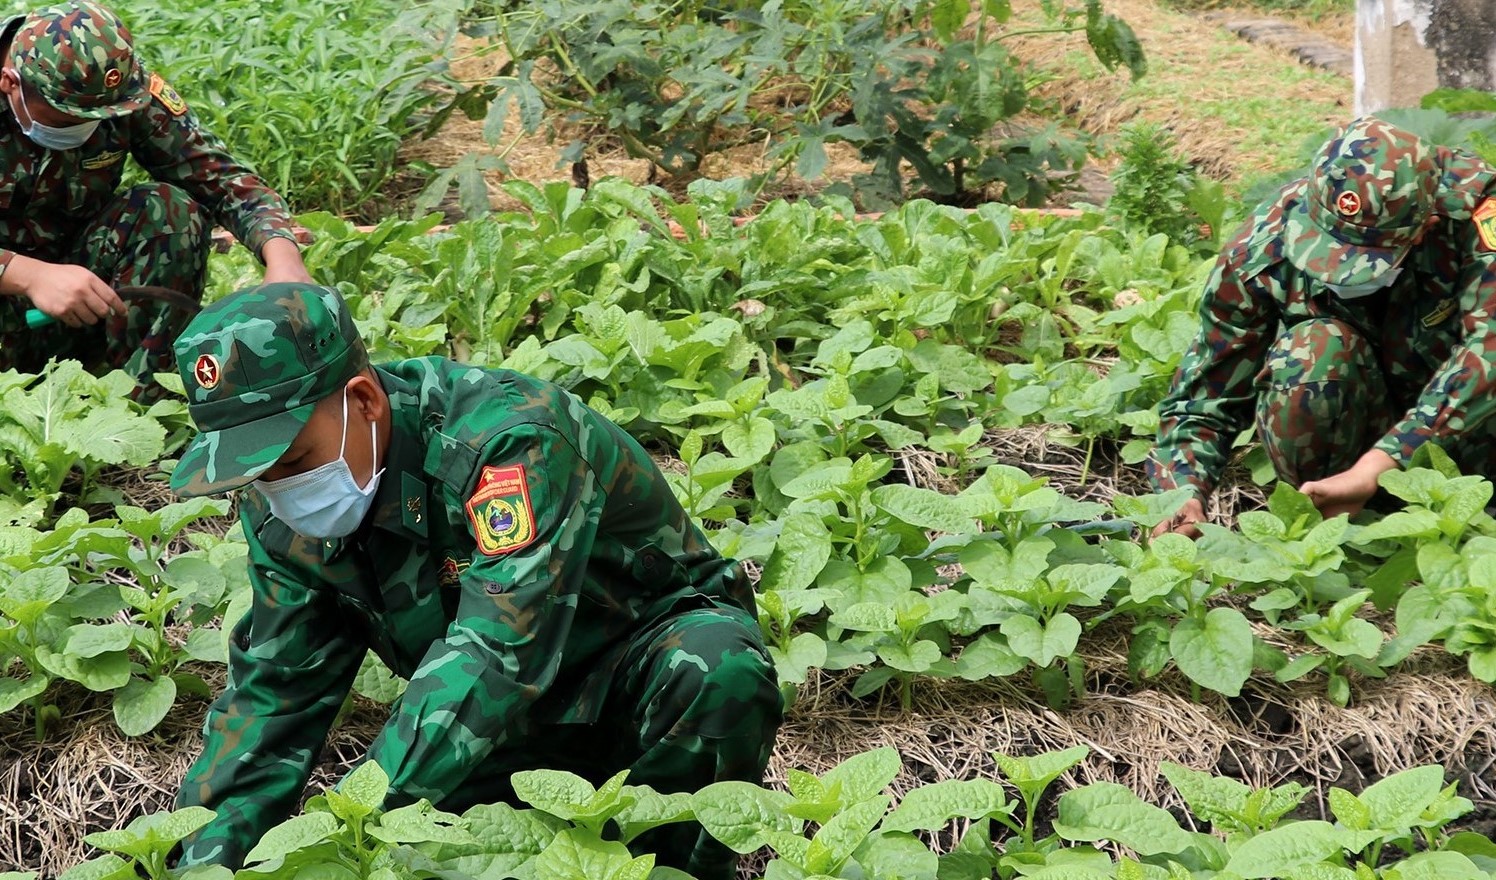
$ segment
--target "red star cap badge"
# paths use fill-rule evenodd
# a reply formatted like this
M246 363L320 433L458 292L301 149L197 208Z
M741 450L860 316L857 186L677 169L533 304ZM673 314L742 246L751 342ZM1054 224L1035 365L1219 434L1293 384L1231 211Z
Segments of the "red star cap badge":
M218 360L210 354L201 354L197 360L194 367L193 374L200 387L210 390L216 387L221 379L221 369Z
M1338 196L1336 202L1336 207L1339 213L1344 216L1353 216L1359 213L1362 207L1362 202L1358 194L1352 191L1345 191Z

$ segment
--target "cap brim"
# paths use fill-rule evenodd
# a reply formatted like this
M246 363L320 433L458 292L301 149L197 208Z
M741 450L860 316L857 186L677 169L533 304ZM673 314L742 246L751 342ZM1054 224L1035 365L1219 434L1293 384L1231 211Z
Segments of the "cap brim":
M128 115L143 109L151 100L148 92L142 97L130 98L106 106L84 110L69 107L57 108L60 112L82 119L109 119Z
M177 495L188 497L224 493L248 484L273 465L294 441L318 404L313 402L259 420L220 430L199 433L183 452L171 477L170 486Z
M1309 214L1306 201L1301 192L1287 212L1284 240L1284 257L1297 269L1309 277L1322 283L1349 286L1366 284L1392 268L1413 245L1385 248L1368 247L1347 242L1315 223Z

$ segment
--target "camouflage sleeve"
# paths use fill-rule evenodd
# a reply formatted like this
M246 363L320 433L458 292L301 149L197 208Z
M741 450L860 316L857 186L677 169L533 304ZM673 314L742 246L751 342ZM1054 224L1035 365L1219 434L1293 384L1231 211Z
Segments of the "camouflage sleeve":
M1146 466L1156 492L1189 485L1203 501L1214 489L1229 460L1235 435L1248 426L1255 397L1255 377L1262 366L1276 317L1270 301L1242 279L1228 249L1220 257L1207 283L1200 308L1201 330L1182 359L1168 394L1159 405L1160 425L1157 445Z
M215 820L184 842L181 865L219 864L236 869L264 832L285 819L297 805L329 729L350 688L365 651L343 628L329 589L316 589L304 583L305 577L269 558L259 540L251 540L250 574L254 592L251 610L235 628L230 642L228 686L205 718L203 752L187 772L177 798L177 807L200 805L218 811Z
M1427 383L1414 405L1374 446L1405 467L1418 447L1429 440L1453 439L1496 416L1496 252L1485 248L1480 241L1474 224L1470 224L1468 253L1472 255L1460 270L1459 290L1463 338Z
M132 155L156 180L178 184L212 214L217 224L227 229L257 257L266 241L277 236L295 240L291 215L284 199L230 154L221 140L201 127L195 115L172 89L153 74L150 79L153 98L144 109L130 116Z
M523 721L532 704L550 688L562 663L606 497L595 473L566 437L551 428L523 423L498 435L477 465L467 497L446 498L449 510L461 515L477 546L461 579L457 610L444 638L425 654L392 716L371 747L369 756L391 776L388 806L402 805L423 797L436 801L455 789Z

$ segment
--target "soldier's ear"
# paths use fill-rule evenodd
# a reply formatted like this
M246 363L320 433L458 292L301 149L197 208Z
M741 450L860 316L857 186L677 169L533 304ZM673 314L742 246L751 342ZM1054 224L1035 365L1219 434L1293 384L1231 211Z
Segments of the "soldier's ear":
M388 399L377 379L368 372L364 372L350 379L346 386L350 419L356 415L367 421L377 421L383 418L388 409Z

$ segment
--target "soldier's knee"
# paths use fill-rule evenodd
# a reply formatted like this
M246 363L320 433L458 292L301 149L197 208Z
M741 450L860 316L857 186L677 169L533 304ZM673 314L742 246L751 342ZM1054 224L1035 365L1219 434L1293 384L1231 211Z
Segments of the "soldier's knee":
M1341 320L1332 318L1317 318L1299 322L1285 330L1270 347L1265 367L1269 379L1278 385L1294 385L1315 381L1329 381L1343 378L1348 374L1358 374L1376 364L1374 347L1357 328Z
M689 613L677 635L674 649L678 654L667 663L671 680L665 687L667 691L691 695L691 714L716 716L730 727L752 719L770 720L776 726L783 709L774 669L764 649L755 624L743 614L724 611L698 611Z

